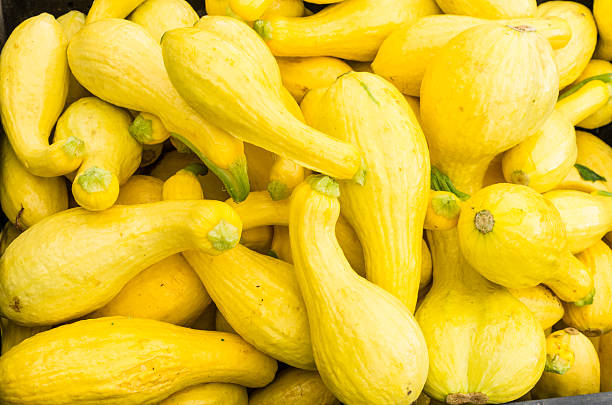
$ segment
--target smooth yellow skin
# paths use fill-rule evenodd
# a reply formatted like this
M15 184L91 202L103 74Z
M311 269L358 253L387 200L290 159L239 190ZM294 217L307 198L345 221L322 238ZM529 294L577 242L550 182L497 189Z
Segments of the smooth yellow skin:
M586 67L594 52L597 40L597 27L590 9L579 3L571 1L549 1L538 6L537 17L549 17L551 16L563 18L570 26L572 34L571 38L565 47L556 50L555 55L555 61L557 65L559 74L559 88L561 89L572 83L582 72Z
M430 167L428 150L425 138L417 120L401 93L388 82L376 75L365 72L351 72L340 77L326 92L319 102L318 108L309 119L308 123L321 131L358 147L362 152L368 171L366 184L362 186L342 181L340 198L343 215L356 231L362 244L366 262L366 271L368 279L394 295L412 311L416 305L420 277L422 246L422 231L429 198Z
M454 14L493 19L512 18L531 17L535 16L537 9L537 5L536 0L514 0L510 1L502 0L435 0L444 13L449 14Z
M273 201L267 192L251 192L249 196L243 203L236 203L230 200L226 201L227 204L233 207L240 217L243 224L243 229L246 230L268 225L281 225L288 226L289 218L290 200Z
M434 58L425 74L421 88L421 121L428 143L433 164L450 177L459 190L469 194L480 188L489 165L496 155L520 143L539 128L552 112L557 98L558 76L553 57L553 52L548 42L537 33L495 24L485 24L470 29L460 34L447 43ZM457 178L467 179L463 187L457 186Z
M573 305L566 305L565 315L563 319L566 324L575 328L581 331L588 336L597 336L608 333L612 330L612 318L610 315L612 312L612 275L609 270L612 269L612 251L608 245L602 241L598 241L589 248L577 255L578 259L586 265L594 280L594 284L596 292L593 300L593 304L581 307Z
M608 60L612 60L612 1L608 0L594 0L593 7L593 12L599 32L599 39L595 53L596 58Z
M181 135L180 139L194 151L224 183L232 197L238 200L246 198L249 190L243 146L242 142L230 136L198 115L182 98L169 80L164 64L160 46L142 27L129 21L116 19L106 19L93 24L87 25L73 38L68 48L68 57L72 71L78 80L97 96L115 105L133 110L151 113L158 117L169 131Z
M428 361L427 350L422 334L411 312L394 296L356 274L345 258L335 236L336 223L340 213L339 199L314 191L322 184L316 182L328 182L338 191L338 185L331 178L311 177L293 192L290 216L290 236L297 279L308 313L313 350L317 368L325 385L343 403L358 405L399 404L410 404L418 398L427 376Z
M266 65L277 63L268 51L267 60L253 59L253 52L245 50L240 42L231 41L223 35L208 29L186 28L171 31L165 35L162 44L166 67L174 85L186 100L204 117L238 138L295 161L299 165L343 179L351 179L362 171L359 151L349 144L335 140L307 126L294 117L283 104L279 91L281 84L280 74L277 66L273 75ZM239 27L243 23L229 18L227 22ZM252 31L244 35L257 36ZM194 53L185 52L186 49L194 49ZM258 131L251 131L256 126Z
M286 58L278 57L277 60L281 75L283 84L290 92L297 102L301 102L305 94L312 89L330 86L339 76L352 70L350 66L342 60L331 57Z
M20 24L11 34L3 48L0 57L0 111L5 132L18 158L32 174L45 177L55 177L69 173L78 168L82 160L82 140L72 138L56 144L49 145L49 136L65 104L68 90L69 72L66 56L67 39L62 26L49 14L43 13Z
M6 137L4 137L1 144L0 155L0 202L4 213L11 222L19 226L22 230L27 228L47 217L68 208L68 198L66 184L62 177L52 177L46 178L33 175L24 167L15 154Z
M612 96L607 104L589 117L581 121L578 125L582 128L592 129L604 126L612 122ZM592 59L579 77L571 84L575 84L591 77L602 74L612 73L612 64L606 60ZM611 94L612 92L612 84L608 84ZM612 2L610 2L610 3L612 7ZM601 33L601 28L599 30Z
M28 229L9 246L0 260L0 309L4 316L26 326L55 324L87 314L107 304L138 273L165 258L188 249L196 249L209 254L219 254L237 243L241 232L241 222L234 210L225 204L214 201L169 201L132 206L116 206L101 212L91 212L77 208L54 215ZM95 245L89 244L93 237L96 241Z
M24 327L4 318L0 318L0 323L2 331L2 356L12 348L28 338L51 328L46 326L40 327Z
M421 17L413 24L404 24L389 35L382 44L372 64L373 71L395 84L402 93L419 97L421 83L427 68L439 50L458 34L472 27L489 23L528 25L547 38L554 50L566 46L571 36L570 26L562 19L557 17L539 18L528 18L504 20L497 21L461 15L447 15L441 14Z
M229 0L229 5L234 13L235 13L241 18L247 21L251 21L255 20L259 18L264 14L265 10L269 8L272 4L272 0Z
M162 143L170 138L171 134L165 127L162 121L157 117L155 115L142 112L135 118L130 127L130 132L137 141L145 145L154 145Z
M57 18L57 22L63 27L66 39L69 43L72 38L85 24L85 14L79 11L73 10ZM70 72L69 79L69 86L66 101L66 106L68 106L79 99L91 95L76 79Z
M573 168L576 161L578 152L574 125L600 109L607 104L610 96L608 86L600 81L591 81L575 93L563 99L556 104L555 111L537 132L521 143L505 153L502 163L504 177L508 182L526 185L541 193L548 191L558 186Z
M126 17L134 10L146 0L94 0L86 19L86 24L90 24L102 19L111 18L115 18L122 19Z
M276 361L261 353L236 335L219 332L197 331L157 321L119 317L111 317L76 322L41 333L21 343L0 358L0 377L3 383L0 389L0 400L8 405L79 404L119 405L138 404L156 404L174 393L193 385L211 382L239 384L248 387L262 387L273 381L277 367ZM44 363L37 361L42 355L45 359Z
M588 338L573 328L568 328L553 333L547 337L547 358L568 356L568 351L573 359L570 363L569 369L563 375L545 371L532 393L534 399L540 399L600 393L600 365L597 352Z
M311 16L305 17L288 17L278 16L256 21L255 25L275 56L292 57L330 56L357 61L369 61L373 60L383 40L395 29L402 24L408 24L425 15L435 14L440 11L433 0L385 0L381 1L367 0L349 0L330 6Z
M230 333L236 333L236 332L218 309L216 309L216 312L214 322L214 329L218 331Z
M544 197L551 201L560 214L566 229L569 250L573 253L576 254L587 249L598 241L608 232L612 229L612 197L608 197L593 195L584 192L572 190L554 190L544 194Z
M246 389L241 386L233 384L209 383L190 387L176 393L159 403L159 405L248 405L248 397Z
M601 392L608 392L612 390L612 333L607 333L599 338L599 344L598 351L600 363L600 379L601 387L600 385Z
M188 170L183 169L178 172L167 180L164 183L162 195L164 200L169 200L173 199L178 200L200 200L204 199L204 196L201 185L196 174ZM180 198L172 198L178 193L180 193Z
M540 323L544 330L548 329L561 320L564 314L564 308L560 300L547 288L541 285L533 287L517 289L508 288L508 291L516 298L528 307L535 317ZM567 306L577 308L575 305L569 305ZM600 292L597 289L597 294Z
M276 16L295 17L302 17L307 10L302 0L273 0L260 18L264 18ZM230 6L229 0L210 0L205 2L206 12L207 15L216 16L228 16L242 20ZM248 24L251 25L250 21Z
M141 162L140 166L141 168L149 166L156 162L162 154L164 145L162 144L155 145L143 145L142 150L142 155Z
M275 405L280 404L303 405L339 405L338 401L334 396L327 388L316 371L309 371L290 368L279 373L275 381L268 386L254 391L249 398L249 405Z
M589 168L608 180L604 182L600 180L595 182L584 180L580 175L577 169L573 167L561 183L556 187L559 189L572 189L587 192L591 192L599 190L608 191L612 190L610 183L610 179L612 179L612 148L601 139L589 133L581 131L576 131L576 142L578 151L576 162Z
M129 205L151 203L161 201L162 197L163 181L152 176L136 175L130 178L120 189L120 192L116 202L117 205Z
M430 190L424 225L424 229L429 230L448 230L457 226L462 203L460 199L454 194L450 192Z
M165 32L176 28L192 26L199 20L199 16L187 1L183 0L147 0L142 4L129 16L129 20L142 26L157 42L161 42L162 37Z
M578 301L589 295L593 289L593 280L586 266L580 264L570 252L562 218L552 204L540 194L525 186L502 183L481 189L464 204L457 226L461 250L467 262L484 277L493 282L509 288L528 288L543 283L549 286L560 299L570 302ZM487 224L479 223L479 215L484 213L489 215Z
M75 199L80 206L89 210L96 211L107 209L115 203L119 192L119 186L125 183L129 178L139 167L142 155L142 147L129 133L128 128L131 121L128 113L101 100L94 97L87 97L79 100L71 105L60 118L57 124L54 139L57 143L75 136L85 142L83 162L76 174L68 176L73 180L72 191ZM96 183L89 186L83 182L83 176L87 177L89 172L94 168L101 169L107 178L95 178Z

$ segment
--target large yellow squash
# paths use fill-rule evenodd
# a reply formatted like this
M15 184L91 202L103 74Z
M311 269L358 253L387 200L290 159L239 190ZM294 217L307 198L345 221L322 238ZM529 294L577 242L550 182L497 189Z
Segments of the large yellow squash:
M162 37L165 32L176 28L192 26L199 20L199 16L188 2L184 0L148 0L141 5L130 15L129 20L138 24L145 28L157 42L160 42Z
M455 14L494 19L507 18L532 17L536 14L537 8L536 0L439 0L435 0L445 14Z

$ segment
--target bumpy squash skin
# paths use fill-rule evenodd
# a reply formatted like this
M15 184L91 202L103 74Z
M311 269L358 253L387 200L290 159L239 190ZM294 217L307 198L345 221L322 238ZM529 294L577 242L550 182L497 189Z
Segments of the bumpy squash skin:
M107 209L115 203L119 192L119 186L125 183L140 165L142 154L142 147L130 134L128 129L131 121L129 114L122 110L94 97L87 97L79 100L71 105L58 120L54 137L55 142L59 142L74 137L81 139L85 142L83 162L76 174L68 176L73 180L72 191L76 201L84 208L95 211Z
M578 124L582 128L593 129L608 125L612 120L612 97L605 106ZM612 73L612 64L606 60L592 59L579 77L571 84L576 84L588 78L602 74ZM612 92L612 84L608 84L611 94ZM612 7L612 2L609 3ZM598 27L601 33L601 28Z
M329 56L358 61L372 61L383 40L398 26L411 23L422 16L440 12L433 0L377 0L349 0L326 8L312 16L297 18L291 18L279 16L256 21L254 27L266 41L272 52L276 56L300 57L319 56Z
M577 255L577 258L586 265L593 277L596 292L591 305L580 307L573 305L566 305L565 315L563 319L566 324L575 328L583 332L586 336L593 337L608 333L612 330L612 274L610 270L612 269L612 251L604 241L598 241L588 249Z
M115 18L122 19L126 17L141 4L146 0L94 0L86 19L86 24L90 24L99 20L110 18Z
M159 403L159 405L248 405L248 396L245 388L241 386L233 384L209 383L190 387L176 393Z
M552 16L560 17L566 20L571 27L572 35L570 40L566 46L555 51L555 61L557 65L559 74L559 88L562 89L571 83L580 75L587 65L593 54L597 40L597 27L591 11L585 6L579 3L571 1L549 1L539 5L537 13L538 17Z
M65 104L68 88L69 71L66 59L66 47L68 43L62 27L51 15L44 13L23 22L12 32L2 50L0 58L0 100L2 123L7 136L18 158L32 174L45 177L53 177L67 174L78 168L81 163L82 141L76 138L70 138L61 143L49 145L49 136Z
M565 311L562 303L547 287L539 285L534 287L517 289L508 289L510 293L528 307L540 323L544 330L551 328L555 324L564 316ZM577 307L573 305L571 307Z
M590 340L574 328L567 328L553 333L547 337L547 368L558 369L565 372L561 374L546 370L532 392L533 399L540 399L573 396L600 393L600 364L597 352Z
M2 331L2 340L1 344L2 348L2 356L12 348L28 338L51 328L47 326L37 327L24 327L4 318L0 318L0 322Z
M0 154L0 201L2 209L9 220L23 229L27 228L47 217L68 208L68 198L66 184L63 178L59 177L44 178L33 175L24 167L15 154L6 137L2 140Z
M129 21L116 19L106 19L86 26L73 38L68 48L68 58L74 75L91 93L112 104L133 110L147 112L159 117L168 131L172 132L201 158L211 171L222 180L231 196L238 201L242 201L248 195L249 187L243 143L203 119L192 109L186 103L176 91L169 79L164 64L160 46L142 27Z
M347 182L340 183L343 216L349 221L359 236L365 256L367 278L395 296L413 311L417 301L422 255L422 231L429 198L430 163L426 141L418 122L404 98L391 84L376 75L365 72L351 72L340 77L326 92L319 102L319 108L309 119L309 124L330 135L353 144L361 150L369 172L366 184L361 186Z
M109 302L129 280L148 267L173 254L189 249L198 249L210 254L218 254L236 244L240 238L241 223L237 214L227 204L211 201L169 201L135 206L116 206L101 212L91 212L77 208L54 215L30 228L12 243L0 260L0 309L4 316L26 326L55 324L87 314ZM95 247L88 242L95 237Z
M595 53L596 58L608 60L612 60L612 1L608 0L594 0L593 5L593 12L597 25L599 33L599 39Z
M79 11L73 10L57 18L57 22L61 24L64 30L68 43L72 38L85 24L86 15ZM76 79L71 72L69 75L69 86L66 101L66 106L68 106L79 99L91 95Z
M297 102L300 103L307 92L314 88L329 87L339 76L352 70L350 66L342 60L330 57L290 58L277 57L277 60L281 75L283 84L290 92Z
M510 18L531 17L535 15L537 10L537 4L535 0L514 0L510 1L500 0L435 0L444 13L449 14L467 15L475 17L495 19Z
M21 343L0 358L0 379L4 382L0 388L0 400L9 405L78 404L105 405L156 404L174 393L193 385L210 382L234 383L249 387L261 387L272 381L277 368L276 361L262 354L236 335L219 332L198 331L151 320L111 317L76 322L41 333ZM40 362L42 356L46 361Z
M281 79L278 69L269 69L268 65L276 63L272 55L253 55L238 42L232 41L210 29L187 28L174 30L166 34L162 42L165 63L172 82L188 103L205 118L218 124L230 134L292 160L302 166L343 179L349 179L358 176L362 183L363 171L360 152L351 145L333 139L305 125L292 115L283 104L280 94ZM186 52L187 49L197 49L196 53ZM231 19L233 24L241 26L240 22ZM251 31L250 36L257 35Z
M339 405L338 401L334 396L327 388L316 371L308 371L291 368L280 372L274 382L265 388L259 389L250 394L249 405L273 405L280 404L303 405Z
M199 20L199 16L187 1L183 0L148 0L141 5L130 15L129 20L142 26L157 42L161 42L161 38L165 32L176 28L192 26Z
M340 205L336 197L339 191L338 184L328 177L311 176L306 182L296 188L292 197L290 221L290 235L297 279L307 308L314 354L317 367L324 383L341 402L354 405L401 404L410 404L418 398L426 378L428 357L424 339L410 311L397 299L381 288L360 277L350 268L335 237L336 222L340 213Z

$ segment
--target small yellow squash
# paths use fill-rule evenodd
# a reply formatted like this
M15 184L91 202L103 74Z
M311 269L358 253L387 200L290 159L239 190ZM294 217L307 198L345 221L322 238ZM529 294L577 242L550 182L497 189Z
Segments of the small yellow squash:
M201 185L197 176L206 174L206 167L198 163L194 163L180 170L174 175L164 182L162 194L162 198L165 200L169 200L173 199L178 200L199 200L204 199L204 196ZM180 198L171 197L171 196L180 195Z
M49 146L49 135L65 105L69 81L69 71L66 56L67 39L62 26L49 14L45 13L26 20L13 31L3 47L0 57L0 109L4 130L17 156L28 171L38 176L53 177L70 173L79 167L83 150L83 141L73 137Z
M340 192L338 183L328 177L319 175L310 177L293 192L290 219L290 235L296 276L308 311L313 350L317 368L325 385L342 403L370 405L387 404L411 404L418 398L427 376L428 361L427 350L423 336L410 310L390 293L360 277L351 269L343 254L335 236L336 223L340 213L340 205L337 198Z
M574 328L567 328L553 333L546 338L547 352L546 368L540 380L532 392L533 398L538 399L573 396L598 393L600 389L600 365L597 352L590 340Z
M283 84L299 104L307 92L312 89L330 86L339 76L352 70L350 66L340 59L329 57L286 58L278 57L277 60L281 75Z
M12 348L28 338L51 328L47 326L37 327L27 327L19 325L5 318L0 318L0 322L2 333L1 345L2 351L2 356Z
M510 1L504 0L435 0L444 13L449 14L467 15L475 17L495 19L510 18L531 17L535 15L537 10L537 5L536 0L514 0Z
M596 57L607 60L612 60L612 1L608 0L594 0L593 5L593 12L599 32L599 39L595 53Z
M431 230L446 230L454 228L457 224L461 208L461 201L454 193L446 191L437 191L431 190L429 194L429 200L425 218L424 229Z
M118 205L126 205L143 204L157 202L162 200L163 181L152 176L134 175L121 187L116 203Z
M154 145L162 143L168 139L172 135L165 127L160 119L152 114L142 112L137 115L132 122L129 128L130 134L139 142L145 145Z
M252 392L249 398L249 405L276 405L280 404L303 405L339 405L338 401L325 385L316 371L308 371L291 368L279 373L275 381L266 387Z
M15 154L6 137L1 141L0 158L0 201L2 209L11 222L23 230L49 216L68 208L68 199L66 183L62 177L52 177L46 178L33 175L24 167Z
M161 42L161 38L165 32L176 28L192 26L199 20L199 16L187 1L183 0L147 0L142 4L130 15L129 20L142 26L157 42Z
M156 404L174 393L193 385L210 382L232 383L250 387L263 387L273 380L277 369L276 361L259 352L236 335L219 332L197 331L157 321L119 317L111 317L76 322L41 333L21 343L0 358L0 402L9 405L72 405L76 403L86 405L111 405ZM42 356L46 361L40 362Z
M581 121L578 126L582 128L592 129L601 127L609 124L612 120L612 96L608 103L599 110L587 118ZM591 60L583 72L572 85L578 85L585 80L592 78L592 77L607 74L612 80L612 64L606 60L592 59ZM612 84L608 82L611 95L612 93Z
M176 393L159 403L158 405L248 405L249 401L246 389L239 385L233 384L211 383L192 386Z
M69 43L72 38L85 24L85 15L79 11L73 10L57 18L57 22L64 28L64 32L66 36L66 39ZM66 102L66 106L68 106L79 99L91 95L76 79L70 72L69 79L69 87Z
M561 302L547 287L539 285L534 287L517 289L508 289L510 293L528 307L540 323L544 330L548 329L561 320L564 314L564 308ZM577 308L575 305L571 307Z
M107 18L115 18L122 19L126 17L141 4L146 0L94 0L85 22L88 24Z

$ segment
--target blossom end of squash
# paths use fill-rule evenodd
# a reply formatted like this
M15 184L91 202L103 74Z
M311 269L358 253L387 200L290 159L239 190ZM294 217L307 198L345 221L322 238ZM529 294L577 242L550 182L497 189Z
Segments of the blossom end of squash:
M278 201L283 200L289 197L291 193L291 189L284 183L278 180L274 180L269 183L267 187L268 192L273 201Z
M235 226L222 219L207 235L209 241L215 249L221 252L234 248L240 242L240 232Z
M324 175L310 175L306 180L313 190L329 197L334 198L338 198L340 195L340 190L338 182L334 179L328 176Z
M65 154L73 158L79 158L83 156L85 152L85 146L84 142L80 139L74 136L71 136L67 138L62 146L62 150L63 150Z

